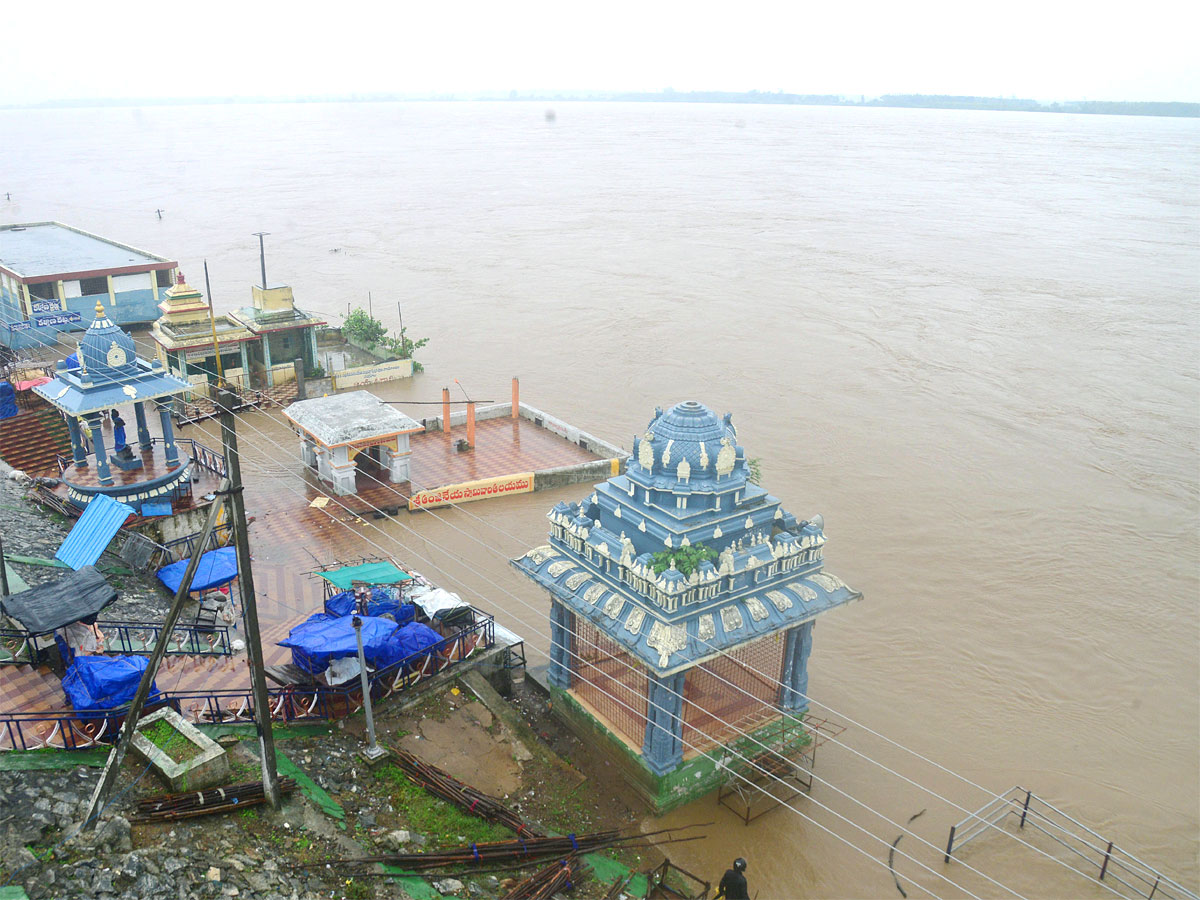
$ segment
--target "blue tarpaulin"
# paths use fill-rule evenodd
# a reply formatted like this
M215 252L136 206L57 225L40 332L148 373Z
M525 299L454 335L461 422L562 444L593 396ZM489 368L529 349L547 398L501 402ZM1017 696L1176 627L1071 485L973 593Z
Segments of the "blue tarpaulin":
M328 667L330 660L343 658L357 655L357 644L351 616L332 617L324 613L316 613L290 631L287 639L277 642L281 646L291 648L293 663L300 668L313 674L319 674ZM389 638L398 627L395 621L374 617L361 617L364 654L368 664L378 667L377 659L384 655Z
M127 518L135 513L135 509L104 494L97 494L92 497L83 513L77 521L54 556L77 571L86 566L95 564Z
M0 381L0 420L17 416L18 410L15 399L15 391L11 383L7 381Z
M373 586L365 612L367 616L380 617L386 615L394 616L398 624L404 624L413 620L415 613L414 604L404 604L390 596L387 590ZM355 611L355 599L353 591L342 591L326 599L324 609L329 616L338 617L349 615Z
M224 547L204 553L201 557L189 591L201 591L222 586L237 578L238 571L235 547ZM178 590L190 561L190 557L171 564L160 569L157 574L158 579L173 593Z
M115 709L126 705L132 701L148 662L147 658L139 656L77 656L62 679L62 686L67 699L75 710ZM152 684L147 703L156 702L159 698L156 685Z
M378 655L374 664L379 669L420 654L443 640L437 632L423 624L413 622L397 629L391 634L382 650Z

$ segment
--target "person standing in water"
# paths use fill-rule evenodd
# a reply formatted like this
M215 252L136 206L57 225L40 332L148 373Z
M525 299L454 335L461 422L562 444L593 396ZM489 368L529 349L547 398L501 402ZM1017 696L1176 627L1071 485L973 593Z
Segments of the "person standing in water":
M744 875L747 865L745 859L739 857L732 863L732 868L726 871L721 880L714 900L749 900L747 880Z

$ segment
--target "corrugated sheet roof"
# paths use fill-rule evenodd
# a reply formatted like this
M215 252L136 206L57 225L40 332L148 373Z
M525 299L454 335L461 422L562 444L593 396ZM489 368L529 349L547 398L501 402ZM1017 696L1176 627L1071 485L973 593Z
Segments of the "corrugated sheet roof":
M132 507L114 500L107 495L99 494L92 498L84 512L54 556L76 570L96 563L121 526L135 511Z

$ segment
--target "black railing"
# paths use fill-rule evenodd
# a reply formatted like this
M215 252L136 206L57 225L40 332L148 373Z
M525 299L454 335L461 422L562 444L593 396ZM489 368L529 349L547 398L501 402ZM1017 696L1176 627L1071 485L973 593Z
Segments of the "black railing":
M176 438L175 442L179 447L190 448L187 455L195 465L212 472L220 477L224 477L227 473L226 461L224 455L215 451L193 439L187 438ZM68 468L75 464L72 456L57 454L56 459L60 475L64 474ZM155 437L151 439L151 446L165 444L162 438ZM87 454L91 455L88 449Z
M124 710L66 710L47 712L0 713L0 750L56 748L61 749L84 749L115 740ZM476 623L409 657L369 674L370 693L374 703L409 690L419 683L494 646L494 617L476 611ZM352 714L362 707L360 680L356 678L339 686L309 685L268 688L271 719L283 722L336 719ZM191 721L213 723L246 723L254 721L252 691L248 688L222 691L164 691L161 698Z
M1104 882L1119 897L1173 900L1200 900L1197 894L1137 858L1115 846L1113 841L1102 836L1061 810L1018 785L998 796L967 818L951 827L944 859L948 864L953 852L984 833L1003 830L1000 825L1010 816L1018 820L1017 828L1023 830L1027 826L1043 834L1082 861L1086 869L1069 868L1082 876L1090 877L1090 870L1095 870L1097 879Z
M110 654L150 655L162 631L161 624L153 623L99 620L96 624L102 638L102 644L96 652ZM177 624L172 630L165 653L171 655L227 656L232 654L231 636L226 625L201 626L194 624ZM46 655L47 647L39 647L39 637L17 629L0 629L0 665L39 665Z

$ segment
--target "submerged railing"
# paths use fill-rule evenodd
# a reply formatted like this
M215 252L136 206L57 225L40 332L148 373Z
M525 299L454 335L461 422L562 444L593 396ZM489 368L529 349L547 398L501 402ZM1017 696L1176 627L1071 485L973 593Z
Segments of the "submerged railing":
M1097 877L1120 897L1172 900L1200 900L1197 894L1130 854L1115 846L1114 841L1107 839L1061 810L1019 786L1014 786L950 829L944 860L949 864L953 852L983 834L1000 829L1001 823L1010 816L1018 820L1018 829L1029 827L1045 835L1085 863L1088 868L1097 870ZM1079 874L1087 877L1088 871L1071 868Z

